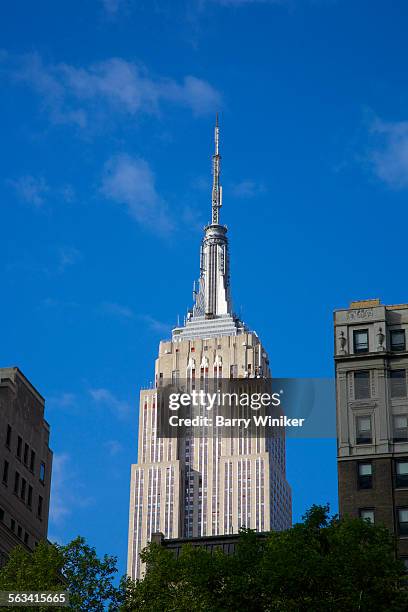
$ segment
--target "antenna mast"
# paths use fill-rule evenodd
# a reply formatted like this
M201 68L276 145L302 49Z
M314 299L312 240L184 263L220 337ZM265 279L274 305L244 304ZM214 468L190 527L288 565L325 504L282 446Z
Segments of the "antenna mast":
M220 163L221 157L219 153L219 130L218 113L216 114L215 137L215 153L212 158L213 162L213 177L212 200L212 225L219 225L219 210L222 205L222 188L220 185Z

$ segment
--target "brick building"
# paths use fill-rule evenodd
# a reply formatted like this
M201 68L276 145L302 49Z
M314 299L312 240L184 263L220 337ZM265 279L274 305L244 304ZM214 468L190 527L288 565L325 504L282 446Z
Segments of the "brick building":
M340 515L346 514L386 525L396 537L396 553L408 564L408 408L407 385L408 354L406 340L408 329L408 304L385 306L378 299L351 303L349 308L338 310L334 313L336 387L338 454L339 500Z

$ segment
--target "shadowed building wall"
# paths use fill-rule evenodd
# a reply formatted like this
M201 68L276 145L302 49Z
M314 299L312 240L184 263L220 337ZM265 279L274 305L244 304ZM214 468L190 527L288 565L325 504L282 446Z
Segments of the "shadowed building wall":
M0 368L0 552L3 562L12 548L20 544L32 551L39 541L47 538L52 461L52 452L49 447L50 428L44 417L44 399L17 367L12 368Z

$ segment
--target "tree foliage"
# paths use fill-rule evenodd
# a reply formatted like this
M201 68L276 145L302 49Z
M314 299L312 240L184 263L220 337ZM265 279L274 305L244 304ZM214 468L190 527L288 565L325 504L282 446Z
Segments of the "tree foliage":
M387 530L381 526L376 526L360 519L329 517L329 507L315 506L304 516L303 522L284 532L272 532L264 539L259 539L252 530L242 530L235 555L229 556L217 550L212 554L201 547L184 546L177 560L170 551L152 543L143 553L143 561L148 565L144 579L128 588L128 597L123 609L127 611L154 612L158 611L175 612L200 611L229 612L243 611L248 612L327 612L331 611L396 612L408 609L408 599L403 580L404 572L402 563L395 559L393 542Z
M9 559L5 566L0 570L0 591L18 591L63 590L65 587L61 571L63 566L63 554L59 547L54 546L42 541L38 545L33 553L19 545L11 551Z
M88 546L83 537L78 537L66 546L59 547L63 555L63 575L67 583L70 596L70 606L75 610L103 611L108 601L113 607L119 594L113 583L117 573L116 557L105 554L102 560L98 558L95 548Z
M84 611L97 612L105 610L109 606L114 610L119 610L122 590L118 589L114 586L114 581L117 571L115 557L106 555L100 560L94 548L88 546L83 538L78 537L67 545L62 546L41 541L32 553L20 546L13 549L7 563L0 572L0 591L69 591L70 603L69 609L77 611ZM44 606L43 610L51 610ZM59 608L64 611L68 608Z
M97 612L107 609L124 612L370 612L401 612L408 609L408 600L403 564L395 558L393 541L386 528L358 519L330 517L328 507L313 506L305 516L303 522L284 532L272 532L262 539L250 530L241 531L235 554L230 556L217 549L211 553L202 547L184 546L178 558L169 550L156 544L149 545L142 553L142 559L147 565L147 571L143 579L135 583L125 576L115 588L116 559L106 555L100 560L94 548L87 545L83 538L77 538L66 546L39 544L33 554L19 546L12 552L9 561L0 572L0 590L27 591L70 591L70 610Z

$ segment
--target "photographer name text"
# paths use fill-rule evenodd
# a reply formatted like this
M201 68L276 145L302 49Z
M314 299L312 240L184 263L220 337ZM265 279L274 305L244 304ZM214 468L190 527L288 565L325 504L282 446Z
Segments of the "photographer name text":
M282 428L291 427L302 427L306 418L289 418L285 416L281 416L277 419L270 416L264 416L254 415L249 418L228 418L218 414L214 418L200 415L193 418L183 418L173 414L169 419L169 425L173 427L237 427L246 429L252 424L257 427L278 427Z

